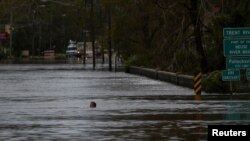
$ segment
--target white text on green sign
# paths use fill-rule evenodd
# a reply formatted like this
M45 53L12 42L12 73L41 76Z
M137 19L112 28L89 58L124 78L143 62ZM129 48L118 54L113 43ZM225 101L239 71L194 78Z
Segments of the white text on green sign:
M235 57L229 57L231 58L226 58L226 68L229 69L249 69L250 67L250 56L249 58Z
M250 37L250 28L248 27L244 27L240 28L224 28L223 31L223 36L226 37Z
M250 39L225 39L224 42L224 56L250 56Z
M225 81L239 81L240 79L240 70L224 70L222 74L222 80Z

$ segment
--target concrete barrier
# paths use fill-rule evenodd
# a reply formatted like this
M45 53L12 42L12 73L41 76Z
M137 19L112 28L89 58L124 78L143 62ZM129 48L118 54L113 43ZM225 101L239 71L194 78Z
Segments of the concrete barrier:
M189 88L194 89L194 76L181 74L179 73L168 72L164 71L160 71L152 69L139 67L138 67L133 66L129 67L128 73L145 76L149 78L171 83L178 85ZM248 93L250 89L250 83L243 85L242 83L238 82L237 90L234 92L241 93ZM202 75L202 84L204 84L204 82L206 79L207 75ZM202 89L203 91L205 87L202 87Z
M179 85L178 84L178 79L177 74L172 72L158 71L158 79L162 81L169 82L175 84Z
M154 79L158 79L158 74L157 70L145 68L141 68L141 75Z
M179 85L193 89L194 87L194 83L193 76L186 75L180 74L178 76L178 83Z
M141 68L133 66L129 67L129 68L128 72L134 74L141 75Z
M178 85L186 87L193 89L194 85L194 83L193 76L186 75L177 73L162 71L160 71L152 69L139 67L132 66L130 67L128 72L132 74L140 75L148 77L154 79L163 81L172 83Z

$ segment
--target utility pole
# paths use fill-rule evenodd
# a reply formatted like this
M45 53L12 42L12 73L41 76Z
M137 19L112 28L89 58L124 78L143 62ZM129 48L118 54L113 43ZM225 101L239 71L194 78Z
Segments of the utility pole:
M87 30L86 30L83 31L84 43L83 56L83 64L86 65L86 49L87 35ZM86 14L85 14L84 18L85 16L85 22L84 20L85 26L84 30L85 29L86 29L87 21L86 16L87 18ZM87 1L85 0L85 13L86 13L87 13L86 8L87 10Z
M86 62L86 49L87 35L87 31L85 30L83 31L84 37L84 44L83 57L83 63L85 66Z
M12 32L13 30L13 12L11 9L10 14L10 46L9 44L10 48L10 58L12 55L12 50L13 36Z
M32 30L33 34L32 41L32 53L31 51L32 58L35 54L34 55L35 43L35 35L36 37L35 32L35 16L36 12L37 11L33 10L32 17L32 23L33 21L32 26Z
M91 18L90 16L91 20L91 31L92 29L91 34L92 38L91 36L92 40L92 49L93 57L92 55L93 59L93 69L94 71L96 66L96 62L95 53L96 55L95 50L95 33L94 18L94 13L93 9L94 5L93 0L91 0L91 13L90 14Z
M104 49L104 42L102 38L101 43L101 52L102 60L102 64L106 63L105 62Z
M196 46L196 50L201 56L200 65L200 69L201 67L202 72L206 73L208 70L208 64L204 49L203 47L202 36L201 24L202 24L200 20L201 15L200 15L198 7L199 1L197 0L191 0L190 2L191 8L190 15L191 21L193 25L194 29L193 29L195 41Z
M40 53L42 49L42 25L40 20L39 27L39 55L40 57Z
M109 5L108 10L108 43L109 47L108 50L109 54L108 52L109 56L109 71L112 71L112 45L111 32L111 28L112 24L111 26L111 19L112 21L111 16L111 5Z

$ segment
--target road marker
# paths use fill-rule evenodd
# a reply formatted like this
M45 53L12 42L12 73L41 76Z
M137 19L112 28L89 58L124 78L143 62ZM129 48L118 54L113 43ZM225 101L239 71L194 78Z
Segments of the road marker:
M201 95L202 85L201 86L202 82L202 74L200 71L198 74L194 76L194 90L196 95Z

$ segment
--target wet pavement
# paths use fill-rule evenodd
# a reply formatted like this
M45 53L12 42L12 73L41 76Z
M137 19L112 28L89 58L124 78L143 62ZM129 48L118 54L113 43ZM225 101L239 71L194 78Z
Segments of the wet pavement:
M244 94L227 95L215 94L209 94L203 93L201 97L195 97L192 89L181 87L167 83L121 72L95 71L85 68L81 65L27 65L0 65L0 140L17 141L30 140L49 141L47 140L74 141L94 141L125 140L136 141L140 140L145 141L159 140L180 141L203 141L207 140L207 126L214 124L218 125L227 124L239 125L246 124L250 124L250 94ZM89 108L90 101L94 101L98 104L96 108Z

